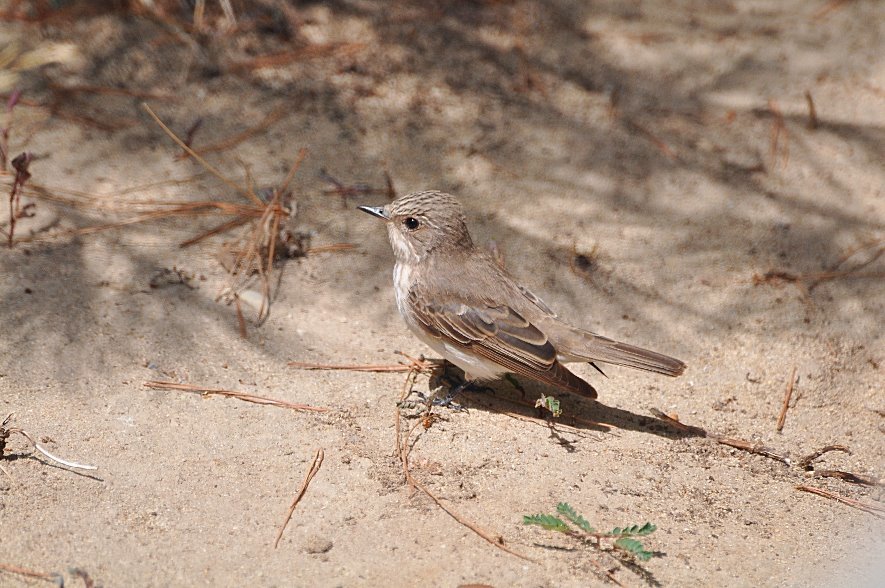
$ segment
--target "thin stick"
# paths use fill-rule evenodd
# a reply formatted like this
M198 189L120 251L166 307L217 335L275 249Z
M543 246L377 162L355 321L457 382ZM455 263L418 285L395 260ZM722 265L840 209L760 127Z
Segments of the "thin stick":
M249 206L221 201L201 201L189 203L155 203L162 208L145 212L124 220L98 225L55 232L48 236L28 236L20 238L17 242L40 241L48 240L67 235L84 235L106 230L173 216L227 214L248 217L260 217L264 210ZM52 200L69 203L57 198ZM164 208L169 205L172 208Z
M777 420L776 431L781 433L784 426L787 412L792 395L796 378L797 367L794 365L785 391L780 412Z
M796 485L796 489L814 494L837 501L875 516L878 518L884 518L885 511L885 507L875 504L864 503L850 498L845 497L825 489L813 487L805 485Z
M279 233L279 227L281 219L281 215L273 213L271 220L270 241L267 250L267 256L266 260L268 273L272 270L276 252L276 244ZM272 204L275 208L279 206L281 194L281 190L275 190ZM266 296L269 301L270 298L269 290L270 290L269 280L266 280Z
M288 365L297 369L314 370L340 370L345 371L391 373L405 373L413 371L417 371L421 373L430 373L434 366L435 360L427 360L423 356L416 358L399 351L394 352L406 358L411 363L407 364L400 363L394 364L326 364L307 362L289 361ZM402 397L400 401L405 400Z
M789 457L783 456L764 446L760 443L752 443L743 439L729 438L711 433L702 428L686 425L668 416L661 411L653 408L651 411L656 417L677 427L701 436L709 438L721 444L776 460L781 462L789 466L793 465Z
M840 8L849 2L851 0L832 0L820 8L812 15L811 20L820 20L827 16L830 13Z
M418 426L424 423L420 420L413 425L404 439L402 445L398 444L401 449L401 458L405 477L408 485L421 491L427 496L440 508L459 523L469 529L495 547L524 560L534 562L534 560L507 547L502 536L494 536L477 525L461 516L458 512L442 503L441 500L413 477L408 466L408 458L410 451L409 441L412 434ZM399 418L397 418L397 431L399 431ZM403 398L407 395L403 393Z
M885 238L871 240L851 248L847 251L831 266L828 269L832 271L837 269L849 259L859 252L868 249L875 247L882 249L874 254L873 259L877 259L885 250ZM863 265L867 265L870 263L865 261Z
M82 464L65 460L53 455L38 443L34 441L34 447L41 453L48 458L65 466L75 469L96 470L97 466Z
M213 228L178 244L180 248L186 248L212 236L225 232L231 229L236 228L250 221L251 219L247 217L239 217L225 222Z
M377 365L343 364L325 364L304 362L290 361L287 365L298 369L309 370L318 370L368 372L387 373L404 373L413 371L413 367L405 364Z
M715 436L710 436L717 442L731 447L773 459L781 462L789 466L793 465L792 461L787 457L776 453L769 448L764 446L760 443L752 443L743 439L739 439Z
M881 486L883 484L876 480L862 476L853 473L840 470L814 470L814 476L823 478L826 477L838 478L847 482L867 486Z
M640 124L628 119L625 119L627 126L633 130L637 131L647 138L669 159L673 161L678 161L679 157L667 144L666 142Z
M655 417L682 431L704 437L708 437L709 433L703 428L685 424L678 420L664 413L660 410L655 408L651 408L650 411Z
M408 431L403 441L403 445L401 454L401 458L405 480L413 490L415 485L411 476L409 466L409 458L412 447L409 443L412 435L418 426L423 426L423 420L417 420Z
M535 560L529 557L519 553L504 545L504 540L502 536L493 536L488 532L461 516L458 512L443 504L441 500L411 476L411 474L408 474L410 483L426 495L444 511L461 525L466 527L495 547L519 558L528 561L535 562Z
M350 251L357 249L356 245L349 243L336 243L327 245L308 248L305 252L308 255L323 253L330 253Z
M850 455L851 453L849 447L842 445L835 444L831 445L828 445L804 457L797 462L798 466L804 469L809 470L813 469L812 463L826 453L834 451L842 452Z
M782 280L788 282L803 282L807 281L818 282L832 280L840 278L878 278L885 277L885 272L876 272L858 273L855 268L850 270L796 274L790 272L774 270L767 272L763 276L754 275L753 279L754 285L777 280Z
M97 470L96 466L81 464L65 460L54 455L48 451L39 443L34 440L29 433L19 428L7 430L11 433L18 433L26 437L36 449L38 451L51 460L74 469Z
M247 329L246 322L242 309L239 296L235 295L234 298L234 302L235 308L239 331L239 333L242 339L247 340L248 338L248 333Z
M409 395L420 372L413 365L410 369L403 386L399 401L394 408L396 440L397 453L403 468L404 477L412 490L414 489L407 474L408 470L408 458L406 450L403 446L402 439L401 412L399 408L399 403L403 402Z
M809 115L808 128L811 130L815 130L819 127L819 122L817 116L815 105L810 91L806 90L805 92L805 96L808 107L808 117Z
M149 91L143 91L126 88L106 87L102 86L84 85L79 85L67 86L50 83L49 87L51 91L61 93L87 93L108 95L125 96L146 99L150 99L178 101L179 97L171 95Z
M3 571L24 576L43 580L55 583L58 583L60 578L58 574L52 574L39 572L8 564L4 564L0 563L0 571Z
M298 493L292 502L282 525L279 530L274 543L274 549L277 548L284 531L292 516L297 505L304 496L309 485L313 478L319 470L322 464L324 457L324 450L320 448L316 450L313 462L306 476Z
M788 133L783 116L776 101L769 98L768 105L769 109L773 118L770 134L770 157L772 169L777 166L779 154L782 165L782 168L786 168L789 162L789 140ZM781 143L781 136L783 140Z
M209 171L227 185L231 188L242 194L248 199L259 206L263 207L264 203L253 193L225 177L222 173L209 163L176 135L163 122L146 103L142 103L142 106L153 119L170 138L180 147Z
M275 406L302 411L315 412L330 412L330 408L310 406L262 396L248 394L230 390L209 388L187 384L180 384L171 382L153 381L146 381L143 385L148 388L157 389L175 390L180 391L200 394L204 396L215 395L236 398L244 401L258 404Z
M270 113L257 125L225 139L221 141L202 147L194 149L202 155L229 149L265 130L277 122L282 118L288 107L279 107ZM179 159L185 158L188 154L179 155Z
M363 50L367 45L363 43L330 43L310 45L306 47L274 54L262 55L252 59L233 64L234 69L258 69L268 67L279 67L295 61L310 59L334 55L351 55Z
M278 189L278 193L282 194L288 191L289 186L295 175L309 152L307 148L301 148L289 170L282 184Z
M617 580L617 579L611 571L603 566L598 562L590 558L589 561L597 571L599 573L607 578L615 584L620 587L624 587L624 584Z

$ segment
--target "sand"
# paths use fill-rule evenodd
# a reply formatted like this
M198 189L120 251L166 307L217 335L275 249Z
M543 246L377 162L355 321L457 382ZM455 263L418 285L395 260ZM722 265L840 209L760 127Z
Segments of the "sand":
M17 235L38 238L0 250L0 410L57 456L98 467L75 472L34 453L22 435L9 437L0 474L0 564L62 575L76 587L75 568L103 586L365 586L398 585L584 586L604 584L603 569L625 585L819 586L876 584L885 572L881 489L819 474L834 469L881 481L885 443L883 258L876 258L885 237L885 77L882 9L876 2L821 2L450 2L435 10L417 2L335 2L298 6L292 40L258 28L240 5L241 32L222 34L216 19L202 35L145 15L101 10L61 23L4 23L0 44L71 43L79 58L20 73L24 102L15 108L9 152L33 152L30 201L43 216L23 222ZM529 560L496 549L405 482L396 447L395 416L400 409L403 432L418 421L397 406L405 374L295 370L288 361L386 365L430 351L409 334L396 312L391 283L392 256L382 226L355 206L384 204L386 195L330 195L321 169L348 185L364 183L383 190L387 170L398 193L434 187L462 198L476 243L497 248L508 268L568 320L600 333L674 355L689 364L683 377L671 379L617 367L573 367L600 391L598 404L522 380L523 392L503 381L462 398L469 412L437 411L442 418L412 433L411 474L446 506ZM140 106L145 101L181 136L201 117L192 145L199 150L277 117L269 127L206 158L236 182L278 186L301 148L310 152L294 178L292 230L309 233L312 247L351 242L353 251L311 254L277 266L270 315L260 327L246 304L247 339L240 334L235 307L215 300L229 278L216 253L235 231L182 250L177 244L225 219L187 216L79 235L63 231L124 220L159 201L245 200L174 146ZM659 529L642 542L658 556L631 567L572 538L523 524L523 515L552 512L567 501L599 530L651 521ZM144 386L151 379L233 390L331 409L317 414ZM791 465L680 430L653 417L655 409L716 435L745 440L791 460ZM273 541L318 449L326 455L275 550ZM306 45L315 48L278 67L256 68L248 60ZM553 427L532 404L542 393L557 396L564 413ZM879 507L880 516L798 489L801 484ZM51 85L125 88L129 95L84 91L54 95ZM794 367L794 391L781 433L775 426ZM831 443L851 450L828 452L806 469L796 462ZM42 581L0 571L2 586L44 585ZM70 206L49 199L90 194L89 205ZM824 281L780 279L833 271ZM188 284L162 281L174 267ZM806 91L815 105L816 127L811 129Z

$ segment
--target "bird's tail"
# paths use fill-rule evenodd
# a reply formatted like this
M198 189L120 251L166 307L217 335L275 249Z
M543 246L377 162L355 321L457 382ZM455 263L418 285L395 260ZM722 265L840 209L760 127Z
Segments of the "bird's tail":
M569 332L559 340L554 342L558 352L566 361L583 361L592 362L596 361L629 367L661 374L673 377L681 375L686 367L685 363L672 357L656 352L625 343L620 342L560 323L563 329Z

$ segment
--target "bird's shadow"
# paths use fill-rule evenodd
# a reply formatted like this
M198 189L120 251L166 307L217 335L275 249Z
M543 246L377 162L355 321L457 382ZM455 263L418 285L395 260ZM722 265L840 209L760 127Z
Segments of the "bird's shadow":
M679 439L707 436L704 430L653 416L638 414L631 411L606 405L596 400L565 393L557 397L561 406L567 403L567 413L555 418L549 410L536 406L536 399L551 392L549 387L533 382L519 381L510 376L482 386L470 386L459 395L458 399L469 409L484 410L546 425L550 429L552 437L569 451L574 451L573 444L561 435L569 430L588 431L607 433L615 430L634 431L651 434L670 439ZM448 364L434 371L430 381L431 390L440 386L444 389L455 388L464 383L462 370Z

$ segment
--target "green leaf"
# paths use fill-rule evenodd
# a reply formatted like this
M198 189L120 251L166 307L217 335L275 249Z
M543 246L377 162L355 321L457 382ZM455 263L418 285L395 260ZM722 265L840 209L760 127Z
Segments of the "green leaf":
M657 527L653 524L648 522L641 526L637 525L628 526L623 528L617 527L610 531L608 535L615 536L645 536L655 531Z
M654 555L652 552L646 551L640 541L627 537L621 537L613 544L617 547L631 554L641 561L647 561Z
M523 523L527 525L537 525L549 530L561 532L568 532L570 529L566 523L556 516L543 514L538 514L536 515L525 515L523 518Z
M587 520L582 516L576 512L570 504L562 502L557 505L557 512L564 516L582 530L588 533L593 533L594 531Z

